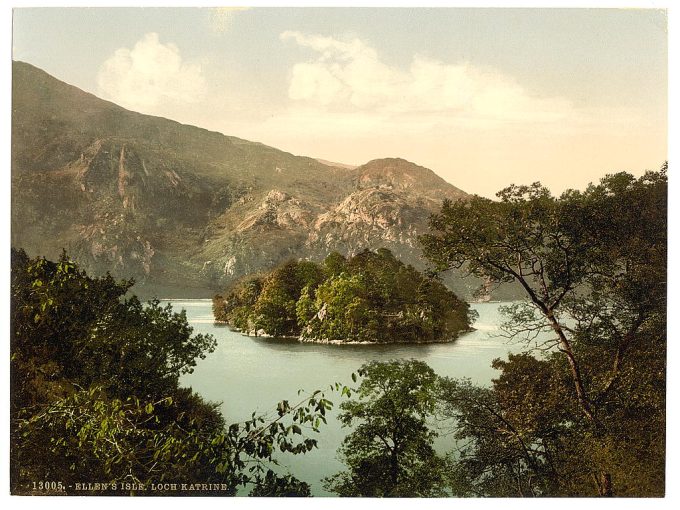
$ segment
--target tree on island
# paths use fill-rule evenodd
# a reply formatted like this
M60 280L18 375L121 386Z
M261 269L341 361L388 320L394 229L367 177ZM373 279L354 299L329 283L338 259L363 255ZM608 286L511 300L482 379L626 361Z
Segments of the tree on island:
M568 190L557 199L538 183L528 186L512 186L498 193L499 202L479 197L454 203L446 201L440 213L431 218L431 233L421 237L426 255L439 269L460 268L493 282L518 282L524 290L528 301L507 307L506 330L514 337L536 338L537 333L551 332L551 339L536 346L548 354L541 362L518 356L496 366L503 371L490 392L451 382L447 397L450 413L462 422L461 437L474 440L458 467L468 494L504 495L513 486L516 494L553 495L586 495L591 490L600 495L663 495L665 399L666 257L667 178L665 165L660 172L649 172L638 179L625 173L608 176L583 192ZM541 378L547 378L542 391L551 390L549 399L533 385ZM515 465L499 452L515 451ZM490 423L505 432L489 434Z
M347 260L334 251L319 265L306 261L289 261L266 275L247 278L236 283L226 297L214 296L213 308L216 319L224 321L245 332L262 332L274 336L297 336L309 340L383 342L430 342L451 340L470 327L471 313L468 305L460 300L437 280L424 276L412 267L399 262L387 248L376 251L365 250Z

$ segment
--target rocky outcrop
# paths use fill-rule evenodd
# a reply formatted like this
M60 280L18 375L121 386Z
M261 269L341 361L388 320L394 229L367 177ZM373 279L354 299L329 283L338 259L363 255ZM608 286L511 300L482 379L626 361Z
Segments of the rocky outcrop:
M243 232L258 227L276 227L293 229L300 228L307 228L312 218L312 212L309 206L297 199L292 197L287 194L276 189L272 189L266 195L263 200L252 213L248 214L245 219L236 226L236 232Z

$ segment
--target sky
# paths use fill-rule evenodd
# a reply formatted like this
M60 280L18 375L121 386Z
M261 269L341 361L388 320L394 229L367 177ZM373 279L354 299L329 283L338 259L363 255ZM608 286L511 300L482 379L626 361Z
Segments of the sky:
M642 9L289 8L19 8L13 14L13 59L33 64L61 80L130 109L164 117L277 147L289 152L347 164L361 164L375 158L400 157L430 168L463 191L491 197L504 186L540 181L557 194L568 188L581 188L610 172L626 170L636 175L659 167L667 158L667 22L664 10Z

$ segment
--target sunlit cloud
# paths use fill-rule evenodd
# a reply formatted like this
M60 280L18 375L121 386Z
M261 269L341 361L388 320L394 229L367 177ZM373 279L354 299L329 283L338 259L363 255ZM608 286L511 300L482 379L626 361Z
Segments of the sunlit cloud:
M450 64L415 54L407 70L385 64L380 58L376 50L360 39L343 40L317 35L309 35L293 31L285 31L280 36L282 40L294 42L315 52L312 60L296 63L291 70L289 97L300 104L311 105L336 111L341 110L371 112L382 115L411 114L458 121L462 119L496 121L551 122L561 121L573 114L572 104L566 99L558 97L538 97L533 95L512 78L492 69L478 68L466 62Z
M178 47L171 43L162 44L157 33L148 33L131 48L120 48L100 66L97 82L100 95L125 107L146 112L153 112L156 106L166 108L171 104L194 103L202 99L207 88L200 64L184 62Z
M558 190L565 176L587 175L607 169L652 167L657 153L664 153L666 140L662 126L650 125L641 111L623 104L594 104L538 89L502 71L470 62L449 62L417 54L398 66L386 62L376 48L359 38L345 39L287 31L279 35L288 54L296 55L269 94L262 94L264 84L256 79L246 85L225 79L228 68L207 67L210 60L186 61L180 48L150 32L131 48L120 48L101 66L98 77L99 94L125 107L257 141L298 154L357 164L379 157L400 156L431 168L461 188L493 196L499 182L506 183L508 173L518 182L541 180Z
M333 161L359 163L382 157L403 157L433 169L451 182L467 190L493 196L500 183L541 181L558 191L568 180L572 186L584 186L604 169L645 168L655 164L655 154L664 154L666 139L662 126L648 125L643 111L622 103L604 105L562 96L521 81L508 72L471 62L448 62L417 54L399 66L386 62L375 47L360 38L345 39L286 30L279 37L288 47L306 55L298 58L289 66L285 92L286 104L241 131L242 135L298 154L315 156Z

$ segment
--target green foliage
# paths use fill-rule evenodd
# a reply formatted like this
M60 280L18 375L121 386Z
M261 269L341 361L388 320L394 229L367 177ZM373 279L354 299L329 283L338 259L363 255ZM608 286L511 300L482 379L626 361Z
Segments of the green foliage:
M306 339L333 341L398 342L429 342L450 340L469 328L471 318L468 306L436 280L424 277L421 273L397 260L389 250L381 249L376 252L366 250L347 260L336 252L331 253L320 266L306 261L290 261L263 277L247 279L237 283L225 297L215 296L213 304L216 319L225 321L242 331L257 333L261 331L274 336L300 336Z
M441 269L457 266L493 282L518 282L526 293L527 302L505 307L509 316L505 326L511 338L537 339L540 332L551 336L537 346L549 353L542 361L525 355L495 365L503 372L490 391L453 383L448 386L448 411L460 421L459 435L470 445L458 464L457 478L463 494L510 495L663 495L665 395L667 216L666 164L659 172L649 172L638 179L624 173L608 176L583 192L569 190L556 199L538 183L531 186L512 186L498 193L499 202L476 197L467 202L447 203L431 221L432 232L421 239L427 256Z
M330 277L337 276L346 271L347 262L346 258L337 252L333 251L325 258L322 265L325 276Z
M572 495L563 484L567 481L575 485L576 479L573 472L563 472L567 455L576 460L574 448L584 446L575 440L582 430L570 422L570 402L561 397L568 388L568 381L562 380L552 372L552 368L548 363L524 354L511 356L509 362L496 362L496 368L506 368L501 378L495 381L492 388L478 387L465 380L442 379L440 386L439 403L442 415L455 419L455 437L460 446L451 459L452 469L448 474L453 493L458 496L488 496L501 497L558 496Z
M28 258L24 252L12 250L11 355L11 484L13 493L26 493L34 480L61 480L67 488L85 480L113 483L216 483L220 494L233 495L240 486L251 487L256 494L309 495L309 487L292 476L275 472L275 452L305 453L318 445L307 433L314 432L332 404L317 391L294 405L281 401L274 416L255 415L248 422L226 426L215 404L208 403L188 389L179 388L179 375L191 372L197 360L213 349L216 341L210 336L194 335L184 313L175 313L155 300L143 306L136 297L125 297L132 282L115 282L110 276L92 279L64 255L59 262ZM107 493L120 494L112 488Z
M349 469L326 479L325 488L341 496L394 497L421 497L445 495L443 485L443 460L436 455L432 445L436 433L429 429L426 421L433 413L435 406L435 391L437 378L432 369L422 362L412 360L406 361L372 362L363 365L359 371L363 378L353 399L340 404L342 412L338 417L345 427L356 424L354 431L345 438L339 452L342 459Z
M180 376L193 370L197 359L214 349L215 341L211 336L193 335L184 313L173 313L169 305L163 308L156 300L144 307L135 296L124 298L133 282L117 282L110 277L90 278L64 255L57 263L41 259L29 260L23 252L13 251L12 294L12 348L16 374L28 374L28 380L15 379L15 401L25 407L41 401L41 397L29 383L35 379L30 374L41 369L35 363L57 363L59 372L50 372L52 376L66 379L82 387L101 384L109 393L121 396L134 395L153 399L176 387Z
M594 430L588 421L583 418L576 400L568 397L573 388L568 367L558 353L542 360L527 354L511 355L508 361L496 361L493 366L502 372L490 388L477 387L466 381L443 379L438 399L441 415L455 420L455 436L461 448L450 459L452 468L447 477L453 493L460 496L526 497L531 496L582 496L600 492L601 474L604 470L610 477L617 496L659 496L663 494L664 459L664 423L660 409L654 409L659 403L659 388L621 388L616 396L623 401L610 403L610 414L604 430ZM631 370L631 376L655 379L640 365Z
M98 386L86 390L78 390L63 398L53 400L34 413L21 413L17 421L17 433L20 438L17 458L21 472L18 487L25 486L21 478L55 479L68 481L96 480L107 483L126 481L145 484L162 482L183 483L196 481L228 483L227 493L233 493L237 480L233 476L219 476L215 469L215 459L219 452L212 446L211 439L222 430L224 424L214 405L206 404L186 391L176 393L177 398L168 397L154 402L140 400L136 396L124 399L112 398Z
M254 329L254 325L251 320L252 309L256 302L264 284L264 279L257 276L251 276L251 277L238 281L232 288L226 298L218 294L213 299L213 312L216 320L228 323L241 330L248 331Z
M291 475L287 475L283 477L276 476L273 472L268 472L260 484L257 485L250 493L251 496L267 497L306 497L311 496L311 490L309 485L305 482L298 480Z
M310 313L306 311L304 315L298 317L301 324L305 324L304 337L334 340L352 339L370 341L377 341L380 333L375 311L371 309L367 296L365 281L360 274L349 275L345 272L337 276L327 280L316 289L314 301L311 308L313 312L310 319Z

